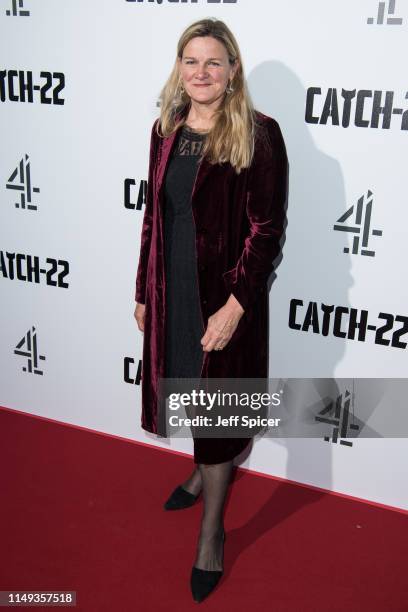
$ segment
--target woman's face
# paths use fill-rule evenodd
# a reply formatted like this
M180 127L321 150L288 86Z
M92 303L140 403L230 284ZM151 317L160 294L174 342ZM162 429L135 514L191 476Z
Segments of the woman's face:
M196 37L190 40L185 47L183 53L181 60L178 58L181 79L184 87L191 99L199 103L210 104L222 97L229 82L233 77L237 68L237 60L233 66L230 65L226 48L221 42L210 36L204 37Z

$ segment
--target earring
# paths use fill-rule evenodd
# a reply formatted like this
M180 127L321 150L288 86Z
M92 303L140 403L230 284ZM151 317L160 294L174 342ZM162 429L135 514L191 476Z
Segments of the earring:
M231 84L233 82L231 81L230 80L226 89L226 93L229 94L234 92L234 89Z
M182 83L181 83L179 88L180 94L181 95L183 95L185 93L185 89Z

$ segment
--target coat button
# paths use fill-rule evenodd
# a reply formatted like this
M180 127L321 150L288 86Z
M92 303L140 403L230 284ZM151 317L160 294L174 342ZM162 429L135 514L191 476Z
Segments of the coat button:
M206 270L206 266L204 265L200 265L199 267L200 271L204 271Z

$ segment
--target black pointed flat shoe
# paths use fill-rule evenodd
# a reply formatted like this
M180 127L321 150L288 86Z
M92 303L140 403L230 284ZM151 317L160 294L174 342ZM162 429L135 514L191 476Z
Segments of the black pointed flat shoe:
M180 485L174 489L174 490L164 505L164 510L177 510L186 508L192 506L198 498L200 494L195 495L189 492Z
M204 570L193 566L192 568L190 582L191 590L193 598L196 602L201 602L213 591L223 575L223 570ZM223 532L223 546L225 541L225 532Z

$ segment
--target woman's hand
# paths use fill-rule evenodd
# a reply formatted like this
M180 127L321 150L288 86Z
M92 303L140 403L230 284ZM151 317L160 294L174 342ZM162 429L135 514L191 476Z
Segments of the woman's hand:
M146 305L137 303L136 306L134 314L138 327L140 331L144 332L144 326L145 310L145 306Z
M231 338L240 320L245 311L232 293L227 302L221 308L208 318L208 323L206 331L201 340L203 346L203 350L207 352L224 348Z

